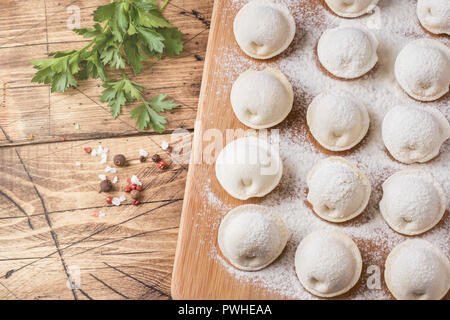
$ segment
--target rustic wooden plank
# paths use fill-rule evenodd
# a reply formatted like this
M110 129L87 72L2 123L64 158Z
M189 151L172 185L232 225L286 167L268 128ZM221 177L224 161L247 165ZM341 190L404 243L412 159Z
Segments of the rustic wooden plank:
M192 134L188 132L181 135L140 136L99 140L75 141L0 148L0 247L0 284L10 289L0 291L0 298L11 298L11 292L21 299L50 298L56 299L121 298L148 298L167 299L170 295L170 280L187 168L183 160L189 157L189 142ZM119 207L105 205L105 193L98 193L99 174L104 174L105 165L112 165L112 156L119 152L127 156L129 163L126 167L119 168L115 174L106 173L109 177L118 176L119 180L110 194L114 196L122 195L127 178L135 173L142 181L144 189L140 206L132 206L130 197ZM137 160L141 147L151 155L157 153L169 164L169 169L161 171L150 159L143 163ZM72 267L81 269L82 283L81 290L71 290L66 286L67 275ZM110 150L107 164L99 164L100 157L93 157L82 150L84 146L95 148L100 145ZM174 151L170 154L160 148L163 141L169 141ZM92 216L97 212L105 212L105 217ZM125 295L118 295L111 287ZM82 166L75 166L78 160Z
M34 44L42 44L46 42L45 5L45 0L37 0L33 1L33 5L30 5L30 1L25 1L5 0L0 2L0 48L15 46L28 46Z
M0 116L0 126L5 133L0 133L0 145L34 143L52 141L57 141L62 137L74 139L84 139L125 135L137 133L134 120L129 119L129 111L133 106L125 107L119 120L113 120L108 113L108 107L99 101L102 89L98 85L98 81L92 80L81 82L77 89L70 89L65 93L50 94L48 87L30 83L34 70L28 61L32 59L45 58L47 52L72 48L79 48L88 43L69 29L67 23L71 13L66 10L72 4L80 7L81 27L92 25L92 11L105 1L99 0L92 1L46 0L44 9L47 13L47 22L44 15L43 20L45 39L37 41L23 39L26 49L12 38L8 44L0 48L0 59L7 62L7 67L0 70L0 84L4 87L1 95L3 112ZM182 106L167 114L168 123L167 131L182 127L192 129L194 124L203 65L203 61L197 57L203 57L206 49L209 22L212 8L212 1L190 1L173 0L165 10L166 16L184 32L185 49L180 56L159 61L148 61L144 72L134 79L148 88L146 93L150 96L165 92ZM16 34L15 25L11 19L10 24L4 27L12 34ZM8 11L17 7L1 7L0 13L6 16ZM25 11L19 19L26 19L33 13ZM28 96L23 94L30 87L37 87ZM44 122L48 123L44 129L35 125ZM74 130L74 122L80 123L80 130ZM26 113L36 115L27 118ZM25 28L18 23L18 28ZM191 13L195 9L196 15ZM30 140L30 133L34 139Z

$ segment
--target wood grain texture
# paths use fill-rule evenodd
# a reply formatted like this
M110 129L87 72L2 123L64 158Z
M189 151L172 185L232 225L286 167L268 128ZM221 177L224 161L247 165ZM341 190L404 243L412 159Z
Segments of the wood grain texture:
M80 7L81 27L92 25L92 12L97 6L109 2L102 0L43 0L21 1L0 1L0 147L0 299L171 299L170 284L183 196L190 152L190 144L197 107L203 62L194 55L204 57L205 53L213 0L172 0L165 10L165 15L184 32L185 51L178 57L157 61L148 61L144 72L135 79L147 86L149 95L167 93L182 106L167 115L169 124L164 135L157 135L150 131L140 132L129 117L129 106L117 120L112 120L107 106L99 101L101 89L94 80L81 82L79 87L62 94L50 94L48 86L33 84L29 81L34 73L28 60L46 57L47 52L60 49L82 47L86 42L67 28L68 8L72 4ZM131 159L129 165L108 176L118 176L119 180L111 195L120 197L127 178L136 174L144 184L141 206L132 206L130 197L120 206L105 205L105 193L98 193L99 174L104 174L105 165L112 165L112 157L120 152ZM162 172L150 159L141 164L137 159L140 147L152 154L158 153L170 166ZM99 157L92 157L82 150L87 146L94 148L100 145L109 148L108 164L99 164ZM161 149L161 141L169 141L174 150L171 154ZM79 269L80 286L71 290L67 285L68 280L76 281ZM186 129L183 134L171 134L177 127ZM201 20L192 13L192 9L200 14ZM79 123L79 130L75 130L74 123ZM101 211L105 216L94 216Z

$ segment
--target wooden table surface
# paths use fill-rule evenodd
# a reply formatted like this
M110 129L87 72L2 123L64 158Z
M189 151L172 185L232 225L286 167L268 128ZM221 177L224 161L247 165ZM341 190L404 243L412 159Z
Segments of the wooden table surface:
M129 114L130 106L124 108L118 119L113 120L106 105L100 102L101 88L96 80L82 81L78 88L62 93L51 94L48 86L30 82L34 72L28 60L45 58L49 51L83 47L87 42L70 30L71 20L79 11L82 28L92 25L92 13L97 6L110 2L103 0L1 0L0 5L0 281L0 299L171 299L170 282L188 165L180 158L189 156L189 141L185 138L192 136L196 114L199 90L213 4L214 0L172 0L164 11L167 18L183 32L184 50L179 57L146 63L145 71L133 79L145 85L149 96L166 93L182 106L167 115L168 124L165 132L160 135L151 131L139 132ZM105 205L105 194L98 192L99 174L104 174L105 165L112 165L112 155L121 153L132 159L138 158L141 147L151 154L159 153L170 167L161 172L151 160L144 163L134 160L115 174L108 173L108 177L118 176L119 181L110 195L120 196L128 178L136 173L145 187L141 206L132 206L129 198L119 206ZM99 157L92 157L83 151L83 147L96 148L100 145L109 148L108 164L99 164ZM177 153L170 154L160 148L163 141L169 141ZM178 128L185 128L183 136L172 134ZM76 286L68 285L69 278Z

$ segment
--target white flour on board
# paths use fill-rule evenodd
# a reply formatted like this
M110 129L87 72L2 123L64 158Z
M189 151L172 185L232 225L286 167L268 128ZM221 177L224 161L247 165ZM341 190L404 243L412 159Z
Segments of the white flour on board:
M316 298L304 290L297 278L294 268L294 252L300 240L312 231L328 228L337 228L355 239L362 253L364 263L361 283L351 295L351 299L383 299L390 298L385 289L368 289L366 283L369 276L367 267L371 265L383 268L385 257L379 250L387 252L407 238L391 230L383 220L378 209L378 203L382 197L381 184L394 172L407 168L417 168L430 171L442 185L447 195L450 195L450 140L442 146L439 157L425 164L404 165L393 161L387 154L381 138L381 122L386 112L396 104L414 104L438 109L450 120L448 97L432 103L422 104L411 99L399 88L394 77L394 63L396 55L405 44L414 39L430 36L420 27L416 14L416 1L381 1L375 13L356 19L348 20L335 16L319 5L319 9L313 13L302 8L309 0L282 0L296 18L297 34L289 49L273 62L254 62L242 54L236 45L223 48L215 58L219 65L214 76L235 79L242 72L250 68L263 69L268 66L280 69L292 83L297 99L293 111L305 117L306 107L317 94L327 90L347 90L358 101L368 109L371 123L368 135L356 149L342 156L355 164L366 174L372 185L372 193L368 207L361 216L346 224L332 224L319 219L306 204L306 177L308 172L318 160L328 157L316 148L305 135L294 129L295 123L289 123L290 127L281 129L280 152L284 166L284 173L279 187L260 202L284 219L291 235L286 249L276 261L263 270L255 272L245 272L235 269L222 258L214 244L215 232L211 232L209 242L212 248L211 257L218 260L229 273L243 281L249 281L272 292L292 298L309 299ZM378 51L379 60L374 70L361 78L350 81L336 80L326 75L318 66L315 50L318 39L324 30L343 24L357 23L369 28L375 33L380 43ZM199 213L202 219L206 219L212 230L216 230L224 214L230 210L211 189L207 180L204 185L203 197L204 201L203 211ZM448 213L438 226L418 237L429 241L440 248L446 255L450 256L450 221ZM248 1L232 0L231 9L225 10L224 15L231 15ZM217 95L229 94L232 82L218 89ZM363 246L368 243L379 249L372 250ZM439 38L446 45L450 44L450 39ZM212 207L214 214L210 213Z

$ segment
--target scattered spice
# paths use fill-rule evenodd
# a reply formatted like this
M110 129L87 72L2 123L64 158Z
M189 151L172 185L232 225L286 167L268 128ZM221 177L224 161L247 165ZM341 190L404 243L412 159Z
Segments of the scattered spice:
M124 155L122 154L117 154L119 155L115 155L113 159L115 165L119 167L121 167L125 166L126 162L126 159Z
M102 180L100 184L100 191L98 192L107 192L111 191L113 187L112 182L108 179L104 179L106 180Z
M131 190L136 190L137 185L135 184L131 184L130 186Z
M158 164L158 168L161 170L163 170L167 168L167 163L164 161L160 161Z
M203 61L204 59L200 56L196 54L194 55L197 61Z
M80 126L79 123L74 123L74 129L76 130L80 130Z
M60 138L61 142L65 142L66 140L66 138L64 137L62 137Z
M143 190L142 186L137 186L136 189L138 191L142 191Z
M113 197L112 196L108 196L106 199L106 203L111 204L112 203Z
M86 153L90 154L92 152L92 148L90 147L84 147L83 149Z
M131 204L136 206L140 204L140 201L138 200L134 200L131 202L133 203Z
M142 163L146 161L148 159L144 156L142 154L139 158L139 161Z
M130 185L129 185L124 188L124 192L128 192L127 193L131 192L131 190L132 190Z
M30 141L34 140L34 135L30 134L29 136L29 140L32 140Z
M158 154L154 154L151 158L153 162L157 163L161 161L161 158Z
M137 190L132 190L130 194L131 198L136 200L140 198L140 192Z

